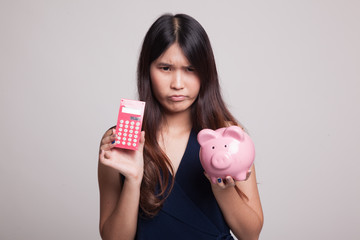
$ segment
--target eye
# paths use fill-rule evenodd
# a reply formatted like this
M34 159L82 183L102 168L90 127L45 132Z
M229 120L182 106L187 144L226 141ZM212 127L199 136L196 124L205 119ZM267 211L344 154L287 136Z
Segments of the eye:
M227 148L227 145L224 145L225 148Z
M215 149L215 146L212 146L212 149Z
M186 70L190 72L192 72L196 70L192 67L187 67L187 69Z
M160 68L164 71L170 71L170 67L166 66Z

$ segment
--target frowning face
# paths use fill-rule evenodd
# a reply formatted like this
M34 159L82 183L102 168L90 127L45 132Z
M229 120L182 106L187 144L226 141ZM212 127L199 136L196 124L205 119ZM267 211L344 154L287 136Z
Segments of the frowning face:
M200 87L200 80L196 72L196 69L193 68L177 43L174 43L159 57L150 65L150 74L152 86L155 96L167 113L177 113L185 111L190 111L190 107L196 99L199 93Z

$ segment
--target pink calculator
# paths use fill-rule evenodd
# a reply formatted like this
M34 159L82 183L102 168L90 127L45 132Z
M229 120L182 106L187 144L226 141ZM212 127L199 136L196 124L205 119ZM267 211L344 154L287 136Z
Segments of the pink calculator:
M134 150L137 150L140 138L143 117L145 106L145 102L141 101L131 100L125 99L121 99L121 102L118 117L116 129L116 136L115 147Z

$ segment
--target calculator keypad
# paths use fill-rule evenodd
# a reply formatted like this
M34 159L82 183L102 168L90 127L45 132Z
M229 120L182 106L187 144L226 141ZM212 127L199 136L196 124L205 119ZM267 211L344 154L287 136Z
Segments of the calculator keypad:
M140 122L132 120L131 121L127 120L120 120L118 126L117 140L116 143L117 144L124 146L131 146L136 147L137 145L140 132Z

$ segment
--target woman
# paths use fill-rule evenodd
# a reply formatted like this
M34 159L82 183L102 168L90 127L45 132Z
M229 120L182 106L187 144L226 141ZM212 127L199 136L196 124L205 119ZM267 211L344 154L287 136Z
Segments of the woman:
M104 134L100 148L98 174L100 193L100 232L103 239L231 239L230 229L238 239L258 239L262 227L263 217L257 186L254 165L251 169L252 173L246 181L236 182L230 176L225 179L221 179L215 184L210 182L199 161L199 145L196 139L197 133L204 128L214 129L238 124L230 113L222 100L214 57L208 37L204 29L195 19L183 14L173 15L164 15L157 19L146 34L140 55L138 66L138 87L139 99L146 102L143 124L143 128L138 151L132 151L113 148L115 128L110 129Z

